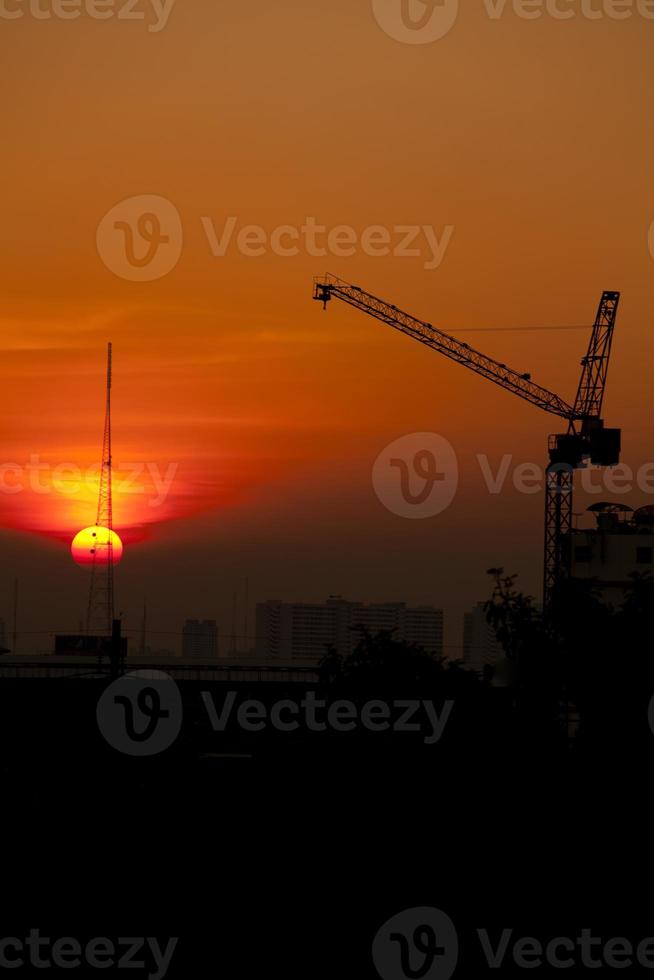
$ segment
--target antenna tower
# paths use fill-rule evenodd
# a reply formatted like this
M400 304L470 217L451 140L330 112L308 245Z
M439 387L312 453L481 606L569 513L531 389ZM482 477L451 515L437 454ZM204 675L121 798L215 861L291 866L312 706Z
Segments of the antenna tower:
M112 344L108 343L106 403L102 457L97 515L95 524L97 537L93 555L87 617L87 633L94 635L111 635L114 616L113 524L112 503L112 442L111 419L112 357ZM105 532L107 536L106 541L100 539L101 532Z

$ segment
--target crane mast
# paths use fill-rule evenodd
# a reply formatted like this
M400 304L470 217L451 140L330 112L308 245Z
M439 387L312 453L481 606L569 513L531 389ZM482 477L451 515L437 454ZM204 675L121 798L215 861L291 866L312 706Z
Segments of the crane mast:
M621 449L621 430L605 428L601 415L620 296L619 292L605 291L602 295L586 354L581 363L582 371L575 400L574 415L569 421L568 432L551 436L549 442L550 463L546 475L545 507L544 606L548 606L558 582L569 574L571 556L570 549L573 515L574 470L585 466L588 459L594 464L602 467L615 465L619 462Z
M621 435L619 429L605 429L601 414L620 293L605 291L602 295L586 356L582 359L582 372L574 405L570 405L558 395L532 381L530 374L516 371L410 314L362 289L331 275L314 279L314 299L322 303L324 310L334 297L381 321L462 365L542 410L564 419L568 424L566 432L551 436L549 442L549 462L546 474L544 580L544 608L548 607L558 582L569 574L574 470L585 466L588 459L598 466L612 466L619 462Z

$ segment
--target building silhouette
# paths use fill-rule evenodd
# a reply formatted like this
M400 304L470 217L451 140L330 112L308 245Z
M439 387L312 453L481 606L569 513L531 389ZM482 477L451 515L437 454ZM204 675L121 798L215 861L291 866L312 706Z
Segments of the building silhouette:
M632 583L631 575L654 572L654 505L647 505L635 511L624 504L598 502L587 509L595 516L596 526L591 529L574 531L571 536L571 574L576 579L592 581L594 589L607 601L617 607L625 600L625 591Z
M182 657L190 659L216 659L218 655L218 628L215 620L198 620L186 619L182 631Z
M504 657L504 652L496 637L495 632L487 619L483 601L479 603L463 616L463 660L464 666L481 674L489 667L495 667Z
M392 631L394 638L404 642L417 644L430 653L440 656L443 651L444 612L432 606L409 607L404 603L367 604L348 601L339 597L332 597L324 603L288 603L273 599L256 605L256 653L258 659L319 661L330 648L344 656L352 652L361 637L361 629L365 629L374 635L382 631Z

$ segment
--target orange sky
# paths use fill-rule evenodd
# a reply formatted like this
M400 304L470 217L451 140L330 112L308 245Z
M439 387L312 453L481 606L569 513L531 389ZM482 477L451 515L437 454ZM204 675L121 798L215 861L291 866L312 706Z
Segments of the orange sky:
M115 459L118 467L140 466L176 474L164 503L153 508L151 480L143 494L117 493L115 523L134 544L121 569L126 592L161 594L162 622L172 594L180 598L169 618L226 613L235 583L250 574L254 597L314 598L336 590L354 598L444 602L459 610L486 595L484 569L494 563L522 570L528 587L538 589L542 500L508 492L490 498L478 471L477 454L541 463L554 420L377 323L335 302L326 314L310 300L312 277L328 269L451 331L468 327L591 323L602 289L621 289L623 296L606 407L607 422L624 427L624 460L636 467L651 458L652 259L647 234L654 219L654 141L651 118L653 20L589 20L580 13L570 20L523 20L510 11L492 21L481 3L466 3L449 35L429 45L400 44L380 28L366 0L287 0L272 4L219 4L211 0L178 0L163 31L149 33L146 21L20 18L2 23L5 150L0 323L3 463L91 466L100 452L105 342L115 347ZM308 215L327 227L425 225L454 231L439 268L425 269L428 253L413 257L278 255L212 254L201 219L209 217L218 231L231 215L242 225L301 227ZM38 583L35 561L50 575L65 562L71 615L83 586L68 566L64 537L95 519L92 489L80 494L0 494L0 523L6 558L0 616L15 572ZM369 473L380 450L403 433L437 431L454 445L462 471L459 494L447 514L424 521L405 521L385 511L374 496ZM122 200L139 195L162 195L181 214L184 247L175 269L155 282L128 282L111 272L97 255L96 234L101 218ZM465 339L572 400L586 337L584 331L470 333ZM218 579L198 596L195 572L212 566Z

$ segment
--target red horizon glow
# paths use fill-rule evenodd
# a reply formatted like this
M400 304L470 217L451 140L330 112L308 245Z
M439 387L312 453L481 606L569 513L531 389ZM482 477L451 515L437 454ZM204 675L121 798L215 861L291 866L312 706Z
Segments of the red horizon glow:
M135 544L151 539L162 525L193 517L198 514L234 505L247 496L244 475L239 475L230 487L220 475L213 481L200 471L201 462L188 461L183 465L176 463L160 463L137 464L130 462L114 467L112 483L114 522L124 543ZM9 530L34 534L68 544L80 527L90 526L96 512L99 490L99 467L91 465L87 468L57 462L51 454L43 453L33 457L39 463L19 466L15 464L0 466L0 526Z

